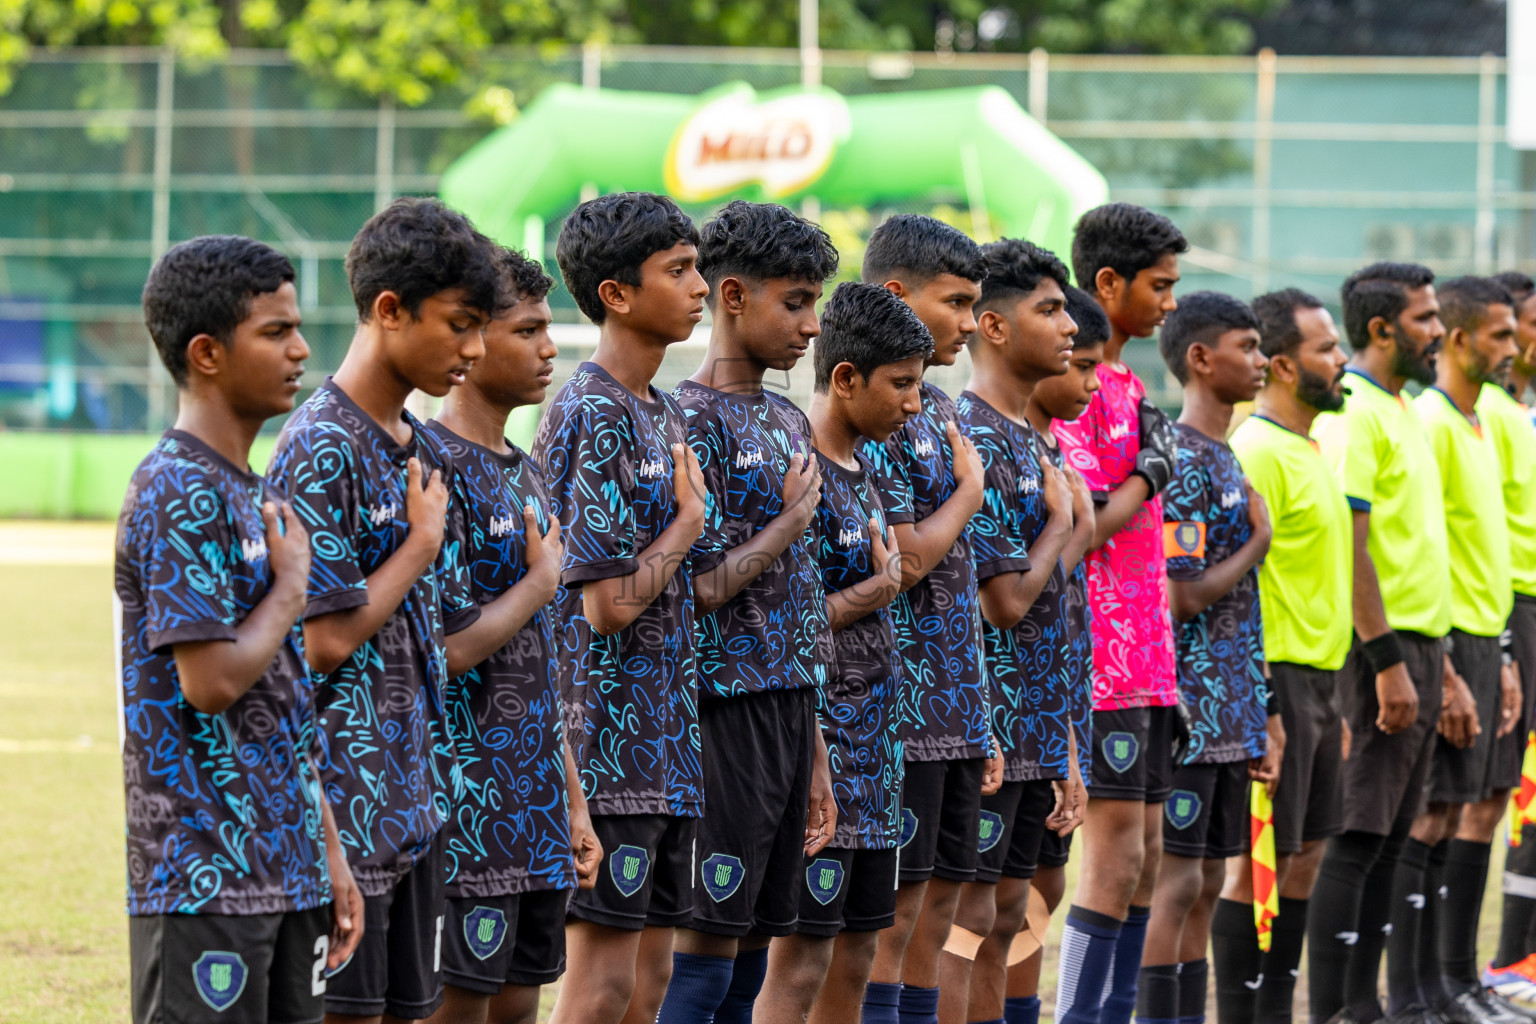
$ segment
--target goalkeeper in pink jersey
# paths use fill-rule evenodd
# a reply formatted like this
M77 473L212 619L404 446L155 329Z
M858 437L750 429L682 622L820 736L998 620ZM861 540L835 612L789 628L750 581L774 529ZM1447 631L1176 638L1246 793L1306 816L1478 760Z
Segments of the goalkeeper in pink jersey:
M1161 493L1174 472L1176 441L1171 421L1146 399L1146 386L1120 358L1130 338L1151 336L1174 308L1179 258L1189 245L1171 220L1137 206L1117 202L1088 211L1076 225L1071 261L1078 284L1102 306L1112 328L1099 371L1101 387L1080 419L1052 425L1069 464L1081 473L1096 497L1096 528L1087 560L1089 605L1092 609L1094 723L1088 808L1083 829L1086 855L1061 945L1062 977L1076 981L1059 992L1056 1014L1057 1024L1127 1024L1133 1012L1151 897L1160 857L1162 805L1171 790L1174 738L1180 724L1166 578Z

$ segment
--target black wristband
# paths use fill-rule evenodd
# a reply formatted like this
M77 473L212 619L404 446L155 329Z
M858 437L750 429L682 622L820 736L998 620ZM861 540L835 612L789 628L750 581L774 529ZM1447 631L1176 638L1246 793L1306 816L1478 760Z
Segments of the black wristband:
M1389 631L1371 640L1362 642L1361 651L1374 672L1378 674L1402 663L1404 659L1402 648L1398 637L1395 631Z

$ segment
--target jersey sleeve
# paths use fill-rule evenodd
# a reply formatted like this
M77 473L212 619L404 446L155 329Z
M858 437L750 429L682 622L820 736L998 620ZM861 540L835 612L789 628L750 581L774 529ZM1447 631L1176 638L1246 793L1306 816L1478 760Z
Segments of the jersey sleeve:
M357 467L356 453L349 439L338 429L311 428L289 440L280 485L290 495L291 504L309 532L312 551L305 619L368 604L367 585L357 547L357 532L361 519L356 482Z
M1359 512L1370 512L1377 498L1376 483L1380 469L1383 440L1378 419L1364 415L1349 417L1342 448L1335 450L1333 462L1335 471L1352 510Z
M444 632L449 635L459 632L473 624L481 616L481 609L474 592L470 562L471 555L469 498L462 472L454 472L450 478L449 499L438 573Z
M222 498L213 482L206 477L190 476L181 495L136 518L135 527L141 579L144 590L147 641L151 649L161 650L179 643L235 639L238 621L230 596L234 587L227 555L232 541Z
M975 431L970 434L981 457L984 470L982 507L971 519L967 527L972 543L978 583L1004 573L1028 571L1031 567L1022 521L1015 508L1018 486L1017 469L1012 464L1005 440L990 431Z
M1083 414L1075 421L1053 420L1052 431L1059 443L1066 463L1078 471L1083 477L1096 502L1103 503L1117 484L1112 483L1103 467L1098 454L1106 441L1103 428L1104 404L1100 393L1095 393Z
M1163 493L1163 541L1169 579L1189 580L1200 579L1206 568L1206 535L1211 516L1213 492L1210 477L1194 449L1180 442L1177 449L1176 474Z
M887 521L891 524L913 523L916 519L913 487L907 462L906 428L893 434L883 443L867 440L860 450L869 462L872 479Z
M561 522L566 547L562 563L562 583L569 587L586 582L629 575L639 568L634 536L635 466L635 439L629 419L620 412L606 412L584 401L578 411L564 420L550 438L544 467Z
M698 460L705 487L714 509L725 508L729 478L728 447L719 418L710 407L701 408L683 407L687 419L689 444ZM710 571L724 560L729 547L721 516L717 514L706 515L704 529L689 550L689 567L694 575Z

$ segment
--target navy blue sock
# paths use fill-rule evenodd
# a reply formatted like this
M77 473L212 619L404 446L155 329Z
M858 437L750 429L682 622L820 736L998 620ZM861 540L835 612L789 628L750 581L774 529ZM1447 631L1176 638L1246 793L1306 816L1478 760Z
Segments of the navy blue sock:
M1120 930L1115 949L1110 988L1103 1002L1100 1014L1100 1024L1129 1024L1136 1005L1137 983L1150 911L1149 907L1131 906Z
M1206 958L1180 962L1178 974L1178 1018L1182 1024L1206 1024L1206 1002L1209 979L1209 965Z
M888 983L868 982L863 1000L861 1018L862 1024L899 1024L899 1005L903 986L899 983Z
M709 1024L731 985L734 961L729 958L674 952L672 976L657 1018L658 1024Z
M730 987L714 1015L714 1024L751 1024L755 1000L763 984L768 964L768 947L753 950L739 950L734 962L734 967Z
M1101 1005L1122 922L1109 916L1073 905L1067 914L1059 952L1058 987L1055 1024L1099 1024Z
M899 1000L899 1024L938 1024L939 988L917 987L903 984Z
M1041 1004L1038 996L1010 997L1005 1000L1005 1024L1039 1024Z

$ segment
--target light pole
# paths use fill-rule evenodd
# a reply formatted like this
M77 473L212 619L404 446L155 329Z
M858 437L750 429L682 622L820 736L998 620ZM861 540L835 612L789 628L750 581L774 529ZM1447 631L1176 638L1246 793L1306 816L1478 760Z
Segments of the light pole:
M802 85L808 88L818 87L821 83L821 58L819 46L819 7L818 0L799 0L799 40L801 59Z

